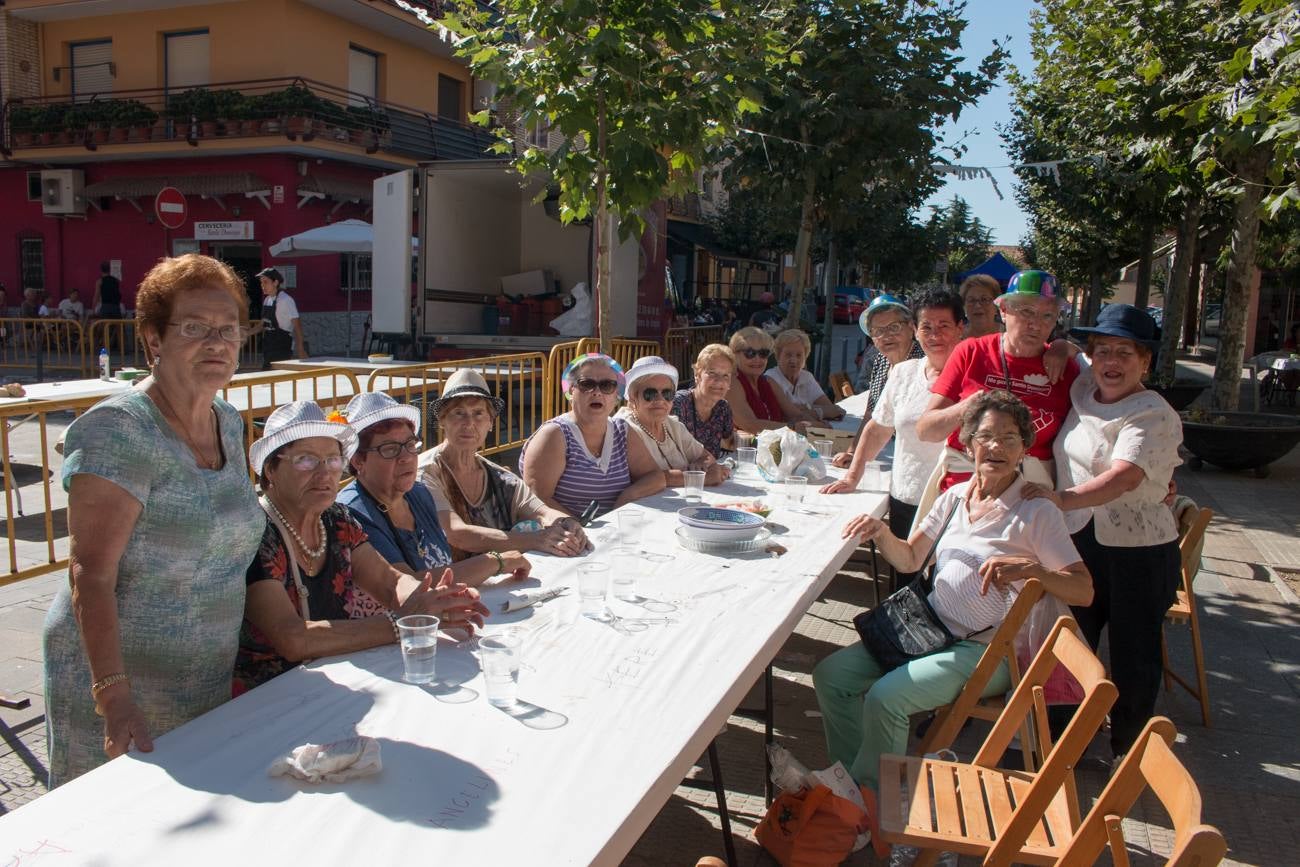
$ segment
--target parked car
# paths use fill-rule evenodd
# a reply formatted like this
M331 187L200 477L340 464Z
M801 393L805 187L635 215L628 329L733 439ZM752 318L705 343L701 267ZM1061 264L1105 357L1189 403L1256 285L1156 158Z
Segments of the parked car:
M1206 305L1204 324L1202 332L1205 335L1217 335L1219 331L1221 317L1222 305L1217 303Z
M835 299L835 305L833 311L833 321L838 324L849 324L856 323L861 313L865 308L865 303L859 298L852 296L836 294ZM817 311L818 321L822 321L825 314L825 307L824 302L818 304Z

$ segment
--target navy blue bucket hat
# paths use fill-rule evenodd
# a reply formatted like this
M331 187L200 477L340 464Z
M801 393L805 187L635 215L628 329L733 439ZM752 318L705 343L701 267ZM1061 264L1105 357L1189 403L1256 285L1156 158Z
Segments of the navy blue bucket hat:
M1144 310L1128 304L1110 304L1101 309L1095 326L1071 328L1072 335L1086 338L1089 335L1109 336L1128 339L1146 347L1154 354L1160 349L1160 331L1153 317Z

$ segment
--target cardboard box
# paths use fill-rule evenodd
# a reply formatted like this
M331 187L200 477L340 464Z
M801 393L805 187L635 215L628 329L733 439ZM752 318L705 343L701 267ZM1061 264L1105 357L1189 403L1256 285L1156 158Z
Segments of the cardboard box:
M853 431L844 431L832 428L818 427L810 427L805 436L810 442L821 439L831 440L836 453L848 450L853 444L857 434Z
M529 295L536 295L551 292L554 288L554 282L551 272L543 270L534 270L516 274L503 276L501 280L501 290L502 294L514 297Z

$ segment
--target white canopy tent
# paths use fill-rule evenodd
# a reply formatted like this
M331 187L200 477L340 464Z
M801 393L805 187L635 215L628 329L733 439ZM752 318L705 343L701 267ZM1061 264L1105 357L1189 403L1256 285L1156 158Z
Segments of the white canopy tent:
M268 249L273 258L289 258L333 254L371 254L374 246L374 230L370 223L357 219L350 219L311 229L283 238ZM352 295L349 291L347 307L349 321L347 355L351 357L351 329ZM412 252L418 251L418 239L411 237Z

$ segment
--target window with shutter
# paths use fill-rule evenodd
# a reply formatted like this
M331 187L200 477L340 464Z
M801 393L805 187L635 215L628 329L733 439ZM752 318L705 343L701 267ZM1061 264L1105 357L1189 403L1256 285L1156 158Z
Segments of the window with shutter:
M98 40L91 42L73 43L70 47L71 87L74 102L85 102L98 95L102 97L113 90L112 61L112 40Z
M165 78L166 88L169 93L176 93L190 88L210 85L210 34L206 31L165 34Z
M349 71L348 88L350 105L366 105L368 100L378 100L378 56L371 52L354 46L349 48Z

